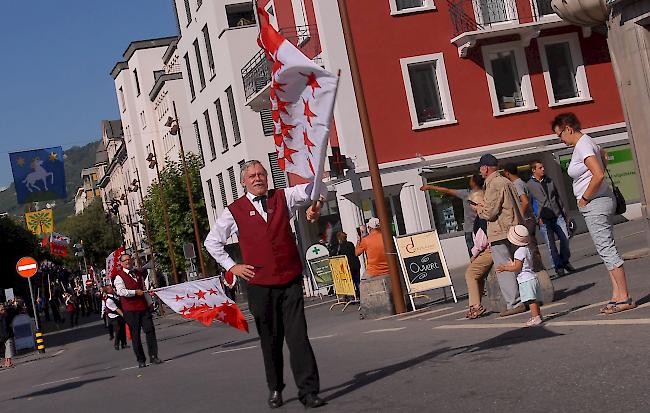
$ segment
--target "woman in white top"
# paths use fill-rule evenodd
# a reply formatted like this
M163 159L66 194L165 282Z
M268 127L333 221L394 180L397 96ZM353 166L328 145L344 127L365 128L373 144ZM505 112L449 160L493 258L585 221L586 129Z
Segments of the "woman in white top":
M612 314L635 308L636 304L629 296L625 272L623 266L624 262L618 253L614 242L613 229L610 218L615 212L615 203L611 189L605 181L605 172L606 154L593 141L588 135L582 133L579 120L573 113L564 113L557 116L552 123L553 132L568 146L574 147L572 157L568 167L568 174L573 180L573 191L578 203L578 207L585 220L588 229L600 257L605 264L609 272L612 285L612 296L608 304L600 310L606 314Z

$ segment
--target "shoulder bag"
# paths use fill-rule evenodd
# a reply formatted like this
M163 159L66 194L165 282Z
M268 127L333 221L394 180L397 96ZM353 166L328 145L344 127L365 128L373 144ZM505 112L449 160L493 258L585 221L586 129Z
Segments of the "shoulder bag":
M619 188L615 185L611 175L607 167L605 165L605 170L610 180L616 204L615 214L620 215L626 212L626 201L622 193Z

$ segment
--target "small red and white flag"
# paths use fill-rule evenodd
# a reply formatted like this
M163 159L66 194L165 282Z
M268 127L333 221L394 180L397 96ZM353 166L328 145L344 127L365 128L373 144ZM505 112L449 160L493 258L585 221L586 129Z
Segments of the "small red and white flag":
M61 256L66 257L68 253L68 246L70 242L70 238L58 233L53 232L49 238L50 250L52 254Z
M269 14L263 9L258 7L258 14L260 18L260 32L257 43L265 50L267 58L273 63L272 68L270 93L271 107L274 124L274 138L279 166L284 170L314 181L312 199L317 200L319 196L331 122L338 83L338 77L319 66L303 54L299 49L277 32L269 22Z
M158 297L174 311L185 318L197 320L209 327L214 319L248 333L248 323L238 306L224 294L217 276L207 279L186 282L154 290L153 291Z
M124 247L120 247L109 255L106 260L106 274L108 278L112 281L117 274L120 269L121 271L121 265L119 261L120 255L125 251Z

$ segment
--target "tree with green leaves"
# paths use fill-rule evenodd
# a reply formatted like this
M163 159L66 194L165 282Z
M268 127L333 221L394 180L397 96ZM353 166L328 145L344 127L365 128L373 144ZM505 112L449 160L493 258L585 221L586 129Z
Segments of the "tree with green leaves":
M178 271L187 271L183 250L183 243L195 243L194 229L189 204L182 163L167 161L161 172L161 181L163 185L168 211L171 237L176 264ZM171 273L171 263L169 255L163 213L163 205L159 186L157 182L150 186L144 201L144 205L149 223L154 248L156 252L156 264L166 272ZM190 177L190 185L196 212L199 230L201 239L205 239L209 230L209 224L199 171L203 163L197 154L186 154L186 160ZM211 259L201 244L206 260ZM209 268L214 265L214 261L206 264Z

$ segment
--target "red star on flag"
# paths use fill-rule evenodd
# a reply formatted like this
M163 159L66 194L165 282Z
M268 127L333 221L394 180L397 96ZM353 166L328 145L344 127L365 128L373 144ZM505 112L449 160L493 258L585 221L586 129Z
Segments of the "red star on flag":
M292 154L299 152L296 150L294 150L287 146L286 143L284 145L283 158L287 160L288 162L293 163Z
M194 296L192 296L189 294L188 294L185 296L189 299L194 298Z
M283 143L283 140L284 138L282 134L274 134L274 140L275 144L277 147L281 147Z
M286 86L286 84L280 83L276 80L274 79L271 86L272 90L274 90L284 92L284 89L281 88L284 86Z
M304 130L303 133L304 142L305 146L307 146L309 153L311 154L312 147L313 147L316 145L309 139L307 130Z
M313 117L317 117L317 115L311 111L310 107L309 106L309 101L303 99L304 107L304 115L306 116L310 127L312 126L311 119Z
M196 298L200 300L201 299L205 300L205 297L206 293L204 291L200 290L196 292L195 291L196 297Z
M211 288L208 291L208 293L211 295L215 295L219 293L215 290L216 289Z
M290 131L295 128L295 125L287 124L280 118L280 125L282 133L282 136L291 139Z
M307 86L308 86L312 88L312 97L315 97L315 91L317 88L321 88L320 84L318 83L316 73L312 72L307 75L303 73L299 73L303 76L307 77L306 87Z
M290 102L283 101L280 99L276 99L277 111L286 113L288 115L289 113L286 108L289 103Z
M180 301L184 299L185 298L178 295L177 294L175 298L176 302Z

